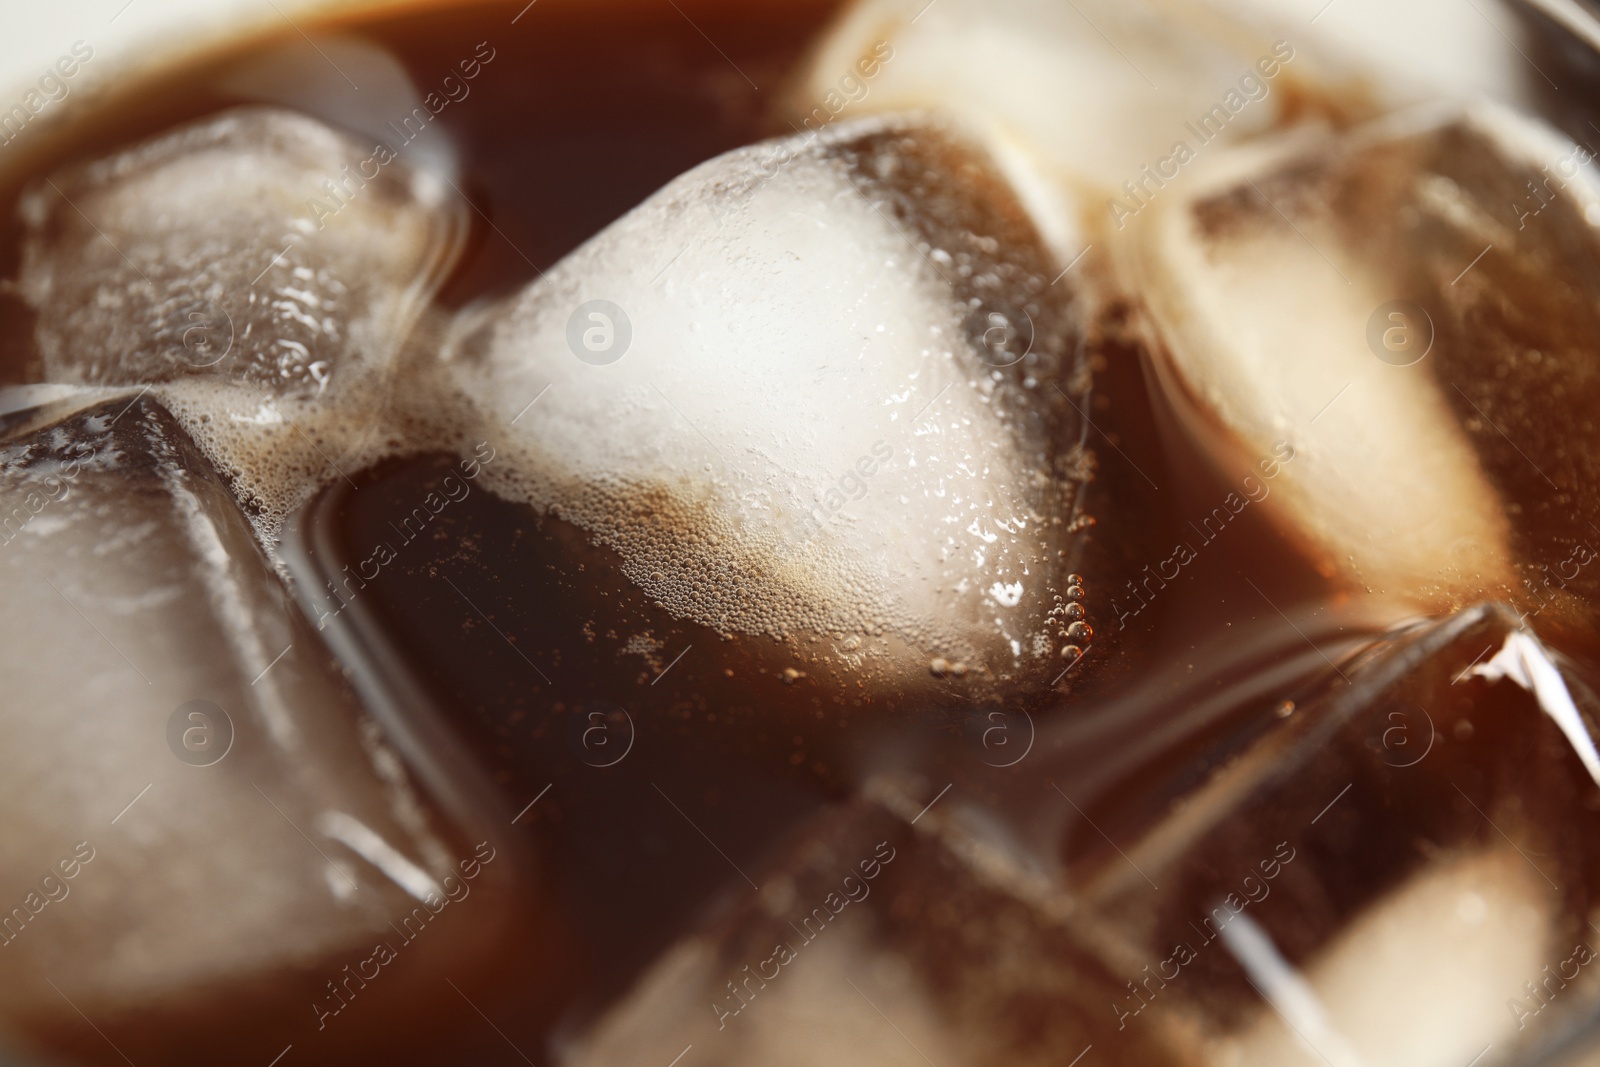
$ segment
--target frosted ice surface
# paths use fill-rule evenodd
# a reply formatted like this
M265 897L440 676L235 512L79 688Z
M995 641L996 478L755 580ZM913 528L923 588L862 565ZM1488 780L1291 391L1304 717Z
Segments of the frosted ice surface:
M954 672L986 676L1060 667L1068 636L1051 609L1067 590L1068 550L1088 461L1080 445L1088 371L1080 365L1072 292L1016 199L983 156L934 125L895 120L842 126L819 141L801 137L732 152L681 177L523 291L469 323L446 357L459 390L482 405L492 426L483 432L520 454L515 492L582 525L621 554L625 573L675 613L720 630L792 638L799 654L840 669L920 670L942 656Z
M95 162L56 173L26 193L20 210L24 229L20 290L38 315L34 334L48 382L156 388L220 468L235 479L237 493L266 514L279 515L378 442L377 418L397 353L460 244L463 208L445 182L372 141L359 141L307 117L271 108L241 108L201 121Z
M52 381L141 385L201 374L241 381L281 397L323 393L336 382L383 364L415 314L420 285L438 266L451 215L439 212L448 188L420 170L378 164L372 147L291 112L263 109L238 109L49 180L31 190L21 209L27 227L21 287L40 317L36 332L47 375Z

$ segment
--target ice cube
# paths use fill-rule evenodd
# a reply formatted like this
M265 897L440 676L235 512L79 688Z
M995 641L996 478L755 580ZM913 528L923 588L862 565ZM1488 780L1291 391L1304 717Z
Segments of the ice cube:
M1168 394L1219 462L1237 476L1284 442L1297 456L1284 470L1279 516L1311 547L1325 573L1343 575L1351 584L1440 611L1480 598L1511 598L1550 633L1591 618L1597 583L1594 524L1600 517L1595 429L1585 413L1600 397L1590 346L1600 283L1600 191L1590 153L1531 120L1483 106L1470 111L1404 115L1343 136L1310 136L1288 145L1220 157L1182 193L1157 202L1130 227L1122 281L1142 301L1148 338Z
M398 132L411 138L403 145L408 163L441 178L454 179L459 175L459 151L444 128L434 123L417 132L416 112L428 104L396 54L368 38L355 34L323 32L290 39L247 57L224 76L222 87L230 95L312 116L373 144L392 142Z
M52 176L27 193L20 209L25 225L21 290L39 317L36 332L48 380L100 385L142 385L201 375L246 383L276 397L315 395L388 364L431 281L451 250L456 214L444 209L448 189L441 181L309 118L270 108L243 108L188 126L102 160Z
M566 1067L647 1067L660 1061L663 1047L695 1048L699 1063L714 1067L759 1063L798 1067L832 1064L913 1067L929 1062L924 1056L938 1054L937 1063L954 1067L977 1063L940 1015L939 1009L904 959L885 951L863 932L868 923L846 924L812 948L775 916L763 915L731 940L750 950L744 957L727 952L732 946L688 937L648 971L637 989L559 1062ZM795 943L806 947L790 950L795 966L779 971L777 949ZM778 981L765 982L756 971L763 963ZM742 1003L750 1009L743 1019L727 1018ZM741 993L729 992L730 981Z
M154 388L252 507L274 521L321 483L355 466L386 438L380 419L398 352L461 243L465 210L444 179L412 166L388 143L353 138L310 118L273 108L248 106L197 122L102 159L55 173L25 193L20 209L23 228L19 289L36 314L35 337L47 382Z
M516 859L470 807L444 811L366 716L270 569L233 499L172 417L148 396L91 403L59 422L0 440L0 564L9 609L0 620L9 743L0 775L0 807L14 818L0 846L0 979L7 1030L34 1035L77 1032L83 1012L133 1057L195 1059L219 1035L248 1030L251 1039L298 1041L319 1029L315 1006L337 1016L346 1010L331 989L384 942L406 959L465 969L505 933ZM401 968L398 976L345 988L371 1021L418 995L416 972ZM165 1027L150 1022L187 1004L205 1006L202 1024ZM346 1016L323 1027L370 1038L366 1025ZM460 861L478 864L469 885ZM435 920L452 929L429 935ZM501 858L479 864L498 845Z
M487 436L512 456L488 473L507 492L578 524L620 555L625 574L676 615L726 633L778 638L794 669L902 685L919 677L1049 680L1077 655L1090 629L1069 619L1064 604L1084 593L1069 577L1090 461L1080 442L1088 384L1071 290L1022 207L980 153L933 125L898 120L842 126L819 141L796 138L733 152L684 175L515 297L470 321L445 356L460 391L480 403Z
M1450 1067L1518 1036L1542 1002L1529 997L1521 983L1544 978L1545 968L1569 959L1572 948L1555 940L1543 916L1557 904L1554 892L1511 846L1492 844L1450 855L1378 901L1307 967L1303 981L1327 1021L1319 1041L1294 1032L1276 1011L1262 1012L1242 1034L1224 1044L1224 1055L1246 1064L1310 1065L1325 1062L1342 1043L1348 1051L1344 1062L1372 1067ZM1592 935L1578 934L1578 941L1593 941Z
M1103 1063L1155 1065L1188 1062L1164 1048L1155 1030L1119 1035L1105 1005L1118 991L1110 973L1094 954L1095 935L1072 917L1072 903L997 857L984 844L932 825L939 808L918 819L928 795L912 795L910 783L881 781L850 803L822 812L755 876L761 889L725 903L701 929L689 933L644 974L630 995L595 1023L561 1062L570 1066L650 1064L691 1044L698 1063L723 1065L773 1061L791 1065L904 1063L1040 1065L1069 1063L1092 1045Z
M1346 124L1442 95L1528 102L1532 96L1517 73L1524 66L1507 33L1487 18L1461 19L1430 4L1339 4L1309 20L1294 0L973 0L857 0L834 23L786 100L787 119L816 132L841 119L927 108L952 117L982 138L1017 183L1056 250L1069 258L1173 186L1183 186L1196 161L1232 143L1292 124Z
M1226 8L1242 18L1261 19L1285 27L1288 34L1364 72L1365 91L1379 95L1391 106L1444 98L1467 99L1490 98L1531 108L1548 85L1542 74L1550 69L1547 54L1524 36L1520 7L1539 7L1544 0L1528 5L1484 6L1474 18L1463 18L1454 0L1414 0L1402 5L1380 0L1345 0L1320 6L1309 15L1300 0L1224 0ZM1528 55L1538 56L1538 71L1528 64Z
M1163 1031L1171 1042L1193 1042L1199 1025L1212 1063L1329 1062L1448 1064L1468 1061L1487 1046L1524 1055L1581 1022L1592 1003L1576 992L1563 998L1533 991L1583 942L1594 944L1588 924L1599 892L1590 824L1599 795L1584 752L1594 741L1563 726L1556 708L1512 680L1487 681L1473 667L1509 642L1530 641L1504 607L1478 607L1442 622L1405 628L1327 673L1323 682L1279 690L1285 700L1241 703L1229 729L1177 759L1170 754L1124 769L1116 782L1063 776L1064 883L1083 921L1118 932L1123 987L1107 1007L1122 1032ZM1567 670L1571 693L1593 713L1593 695ZM1536 641L1527 653L1558 675L1557 662Z
M1174 0L1087 0L1067 5L1040 0L869 0L853 5L833 28L787 101L791 120L815 132L844 117L927 108L949 114L982 137L1018 182L1059 253L1074 256L1104 221L1108 196L1128 198L1131 189L1159 190L1215 142L1235 141L1320 109L1332 114L1355 102L1334 103L1328 66L1307 54L1301 34L1273 34L1269 24L1243 21L1218 6Z

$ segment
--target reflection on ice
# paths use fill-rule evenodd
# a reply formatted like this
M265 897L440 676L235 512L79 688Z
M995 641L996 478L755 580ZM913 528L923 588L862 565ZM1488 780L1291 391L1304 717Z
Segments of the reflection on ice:
M1537 639L1521 630L1508 634L1500 650L1490 660L1472 667L1471 674L1493 681L1508 679L1533 693L1541 709L1553 719L1571 744L1593 779L1600 785L1600 755L1558 667Z

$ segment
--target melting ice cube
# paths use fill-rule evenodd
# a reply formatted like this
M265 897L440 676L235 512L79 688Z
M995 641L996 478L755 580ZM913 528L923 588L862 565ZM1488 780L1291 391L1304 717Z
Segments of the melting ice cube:
M391 360L428 282L446 257L454 214L440 210L448 189L439 180L397 162L385 152L291 112L249 107L192 125L108 158L52 177L28 193L20 210L26 224L21 289L39 316L36 337L51 381L140 385L200 374L248 383L276 397L323 393L335 379L354 378Z
M1067 607L1083 590L1068 580L1088 461L1080 442L1088 372L1080 361L1072 294L1024 210L983 157L936 126L899 120L843 126L819 141L800 137L733 152L683 176L515 297L470 321L447 356L456 382L493 425L484 432L518 455L497 470L506 489L578 523L620 554L626 575L674 612L720 631L789 639L802 664L882 676L937 673L997 679L1029 670L1047 681L1076 656L1089 631Z
M1331 573L1340 572L1367 588L1444 609L1478 598L1512 598L1547 631L1591 612L1578 600L1600 588L1595 567L1600 473L1590 409L1600 394L1592 349L1600 280L1600 189L1591 152L1528 120L1495 108L1398 117L1343 136L1312 136L1286 146L1224 156L1185 193L1159 202L1139 218L1123 261L1124 284L1143 304L1150 343L1175 405L1194 415L1221 462L1238 474L1283 441L1297 454L1285 471L1282 512Z
M460 243L463 211L444 180L414 167L390 145L357 140L304 116L269 108L241 108L189 125L106 158L56 173L26 193L20 211L24 227L20 290L37 314L35 337L47 381L156 389L218 466L235 479L236 492L270 517L280 516L317 485L358 464L383 438L379 419L398 352Z
M1216 6L1170 0L1091 0L1065 5L1042 0L866 0L851 7L830 32L787 103L794 122L816 131L843 117L931 108L954 117L985 140L1036 210L1047 238L1068 258L1076 254L1104 220L1108 193L1123 199L1156 194L1216 143L1227 143L1272 128L1292 114L1339 114L1345 107L1328 88L1333 69L1311 54L1300 32L1272 33L1269 21L1254 23Z
M0 616L0 657L9 741L0 774L0 808L16 816L0 844L0 982L8 1025L34 1032L79 1024L64 996L105 1027L206 989L261 992L275 1022L235 1018L224 995L217 1011L241 1025L316 1027L310 1004L341 1007L323 985L372 955L376 940L441 961L483 939L506 918L509 858L469 885L479 893L458 922L440 902L462 882L461 860L478 861L475 836L435 808L355 701L262 556L237 505L174 419L150 398L93 402L51 425L0 441L0 570L9 609ZM455 929L408 948L390 922L429 925L437 913ZM383 999L406 983L377 984L369 999Z

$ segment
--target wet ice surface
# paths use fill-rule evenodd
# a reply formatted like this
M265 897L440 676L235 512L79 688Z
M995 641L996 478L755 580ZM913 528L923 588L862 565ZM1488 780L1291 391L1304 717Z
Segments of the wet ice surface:
M513 457L493 475L506 491L578 524L621 555L625 575L675 614L724 632L789 640L797 668L884 684L929 672L993 681L1053 675L1077 656L1090 634L1065 608L1088 459L1079 442L1087 384L1069 290L1022 209L983 157L936 126L900 120L842 127L817 144L803 137L732 153L686 174L510 301L472 320L447 356L454 382L488 417L486 430Z
M1329 571L1341 571L1365 589L1447 609L1481 597L1513 599L1542 633L1570 633L1593 615L1577 598L1593 596L1596 474L1590 420L1553 415L1586 408L1594 394L1594 290L1600 276L1599 202L1590 154L1533 121L1486 107L1469 113L1418 114L1391 119L1342 137L1313 136L1278 147L1224 157L1186 193L1158 203L1135 224L1123 274L1147 308L1152 344L1178 407L1202 420L1220 418L1233 438L1213 445L1236 472L1281 441L1292 443L1297 457L1283 478L1286 523L1312 544Z
M274 397L307 397L385 369L417 308L418 290L449 246L443 182L407 168L382 169L370 148L309 118L272 109L242 109L197 124L78 170L53 176L32 190L20 208L27 227L21 289L38 315L36 334L48 379L99 385L144 385L201 375L252 386Z
M0 857L7 923L0 979L8 1018L37 1034L70 1033L79 1024L65 997L128 1040L130 1023L154 1024L130 1046L174 1055L223 1031L253 1043L251 1010L306 1022L340 966L371 955L373 940L399 938L390 926L459 881L458 865L481 839L436 808L352 695L307 623L295 611L226 487L171 415L149 398L92 403L43 430L14 434L0 442L0 568L11 607L0 623L8 738L16 754L0 781L5 809L17 815ZM408 950L443 965L486 949L486 932L506 920L509 861L473 883L477 902L451 930ZM186 999L208 1007L201 1025L163 1018ZM372 999L413 996L407 979L395 979Z
M26 194L20 209L24 227L20 290L37 315L35 339L47 381L103 386L156 387L245 501L271 525L316 487L387 446L382 419L400 347L458 248L464 208L443 180L310 118L272 108L242 108L196 123L103 160L50 176Z

